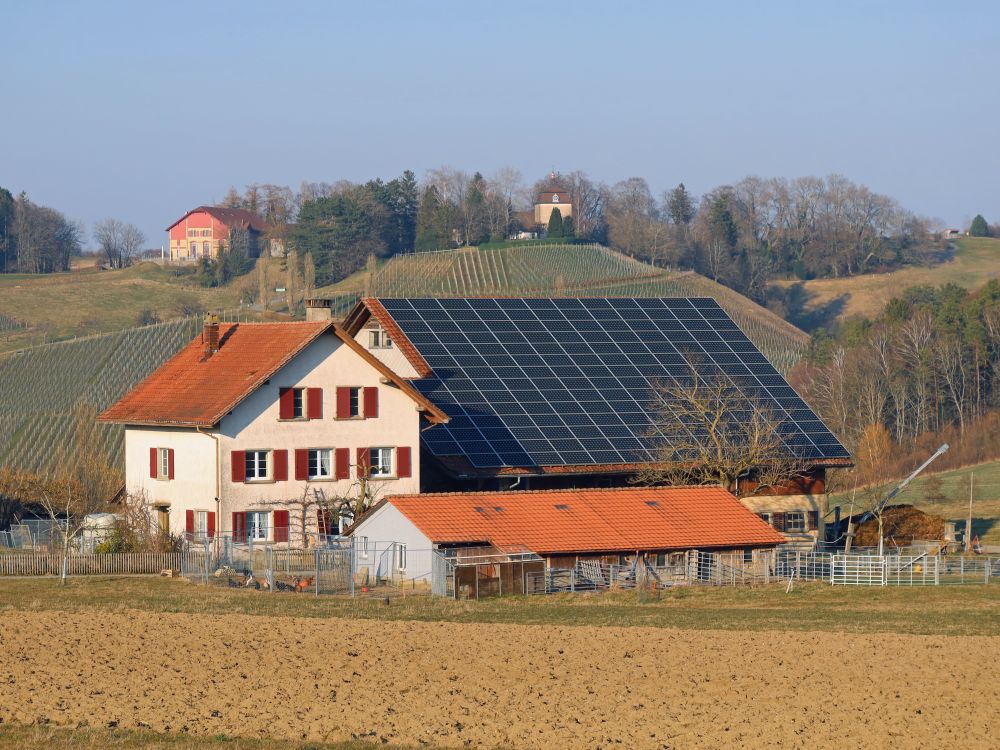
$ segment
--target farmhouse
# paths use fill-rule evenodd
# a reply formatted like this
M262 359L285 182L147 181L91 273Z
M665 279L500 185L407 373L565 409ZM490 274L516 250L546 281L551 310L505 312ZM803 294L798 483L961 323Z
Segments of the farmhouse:
M546 567L571 568L583 559L623 565L638 557L662 566L669 555L690 550L744 552L775 547L785 539L746 508L732 494L718 487L632 487L626 488L493 492L471 492L388 496L372 508L350 531L360 549L366 548L369 540L393 539L405 549L432 550L459 558L468 551L477 555L530 552L542 558ZM430 571L414 569L408 572L417 578Z
M217 258L221 247L232 247L235 243L244 242L247 256L256 257L259 253L260 236L266 229L264 221L258 215L246 210L213 206L201 206L188 212L168 227L170 260L195 260L201 258Z
M100 416L99 420L125 424L126 486L131 492L143 493L156 512L161 530L210 538L229 533L238 541L294 542L303 525L310 529L334 522L322 516L291 524L290 501L308 492L317 497L316 508L330 508L332 499L357 495L362 480L393 492L416 492L420 489L419 431L430 424L448 421L446 415L332 322L221 324L210 318L201 335Z
M423 491L532 489L627 486L640 471L662 460L665 436L653 434L657 417L650 404L657 382L685 377L693 366L708 376L725 377L747 401L733 406L744 411L751 400L776 416L783 441L806 467L799 478L782 486L761 488L750 471L735 488L747 506L792 542L811 547L824 531L826 468L851 465L849 453L715 301L709 298L567 298L377 299L363 299L344 321L345 331L452 417L447 424L437 424L420 433L425 458L421 482Z

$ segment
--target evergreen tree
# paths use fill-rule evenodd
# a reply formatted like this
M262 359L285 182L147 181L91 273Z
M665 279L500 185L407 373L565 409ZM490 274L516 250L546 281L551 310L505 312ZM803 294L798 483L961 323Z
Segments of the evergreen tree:
M441 202L436 188L432 185L425 190L417 215L415 247L416 251L430 251L448 248L449 242L447 230L447 224L444 220L447 214L447 207Z
M666 211L671 220L676 226L685 227L693 220L695 213L695 206L694 201L691 196L687 191L683 183L681 183L666 195Z
M575 238L575 224L573 216L569 215L563 220L562 229L563 237L568 238Z
M986 237L990 236L990 232L989 227L985 219L981 214L977 214L972 221L969 232L970 236L977 237Z
M547 232L547 236L551 238L561 238L563 235L563 224L561 212L559 208L553 208L548 224Z

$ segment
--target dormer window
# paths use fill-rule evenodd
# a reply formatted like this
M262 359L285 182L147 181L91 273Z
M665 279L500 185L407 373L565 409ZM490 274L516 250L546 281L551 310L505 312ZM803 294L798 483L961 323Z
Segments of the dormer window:
M393 347L392 341L388 334L383 329L374 329L369 331L369 349L389 349Z
M552 203L558 203L560 202L560 198L558 194L553 194L552 197Z

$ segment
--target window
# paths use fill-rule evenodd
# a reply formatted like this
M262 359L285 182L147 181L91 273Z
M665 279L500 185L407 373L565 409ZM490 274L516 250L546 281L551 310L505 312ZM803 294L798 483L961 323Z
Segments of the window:
M388 334L382 329L369 330L369 349L388 349L393 347L392 341Z
M757 513L756 515L764 522L771 526L772 520L771 513Z
M269 451L259 450L250 450L245 452L245 477L246 481L258 481L269 479L268 464L268 459Z
M207 229L203 229L205 230L202 230L201 235L204 237L210 237L211 235L211 230Z
M348 416L353 417L358 417L361 413L360 407L361 397L361 388L353 387L349 389L349 401Z
M269 512L265 511L252 511L246 513L247 537L249 540L262 541L266 541L268 537L268 520Z
M299 419L306 417L306 409L305 405L306 401L304 388L296 388L292 389L293 395L292 402L293 406L292 411L293 418Z
M195 528L196 538L204 540L208 535L208 511L196 511L195 516L196 524Z
M205 256L209 256L210 254L210 243L208 242L204 242L203 245L203 252Z
M308 479L328 479L332 478L332 449L310 449L308 452Z
M189 229L188 232L188 237L196 237L197 235L197 230L193 229Z
M399 571L405 571L406 567L406 544L397 544L396 548L397 554L397 567Z
M170 469L170 449L164 448L157 448L157 465L158 473L157 478L162 479L169 479L171 474Z
M373 477L389 477L393 476L393 448L371 448L371 471L370 475Z
M743 559L744 563L749 564L753 563L753 549L744 549L744 554Z
M791 511L785 513L785 518L784 531L792 533L806 532L806 519L804 511Z
M360 558L367 559L369 555L368 542L368 537L364 536L359 536L356 540L357 549L359 550Z

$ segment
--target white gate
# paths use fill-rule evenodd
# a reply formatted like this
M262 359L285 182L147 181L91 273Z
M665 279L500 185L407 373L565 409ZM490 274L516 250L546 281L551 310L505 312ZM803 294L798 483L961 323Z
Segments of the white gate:
M887 584L885 558L874 555L847 555L839 554L834 555L831 570L831 584L839 585L883 586Z

